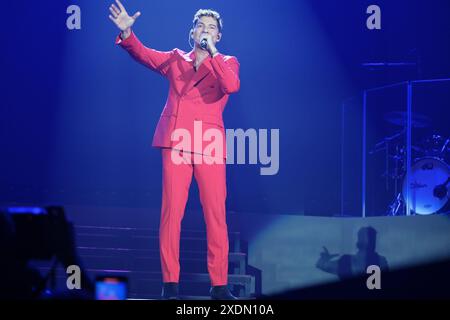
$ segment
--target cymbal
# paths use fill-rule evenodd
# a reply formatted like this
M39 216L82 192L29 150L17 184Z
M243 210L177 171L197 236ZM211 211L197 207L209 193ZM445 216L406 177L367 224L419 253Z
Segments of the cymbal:
M398 111L394 111L385 114L384 119L388 122L392 124L404 127L407 125L407 114L406 112ZM412 113L411 126L417 128L424 128L430 126L431 122L431 120L429 117L422 114L416 113Z

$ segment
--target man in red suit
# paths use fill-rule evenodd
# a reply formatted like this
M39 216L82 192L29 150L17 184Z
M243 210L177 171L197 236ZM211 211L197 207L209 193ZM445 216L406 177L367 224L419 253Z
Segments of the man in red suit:
M225 211L226 188L225 150L226 138L222 114L230 94L238 91L240 86L239 73L239 63L235 57L221 54L216 47L222 36L222 21L219 14L212 10L199 10L195 15L189 37L194 43L193 51L186 53L178 49L165 52L155 50L144 46L131 31L131 27L139 16L140 11L130 17L120 1L116 0L117 5L111 5L109 17L121 31L115 42L121 46L137 61L168 79L170 83L168 98L155 131L152 146L161 148L163 169L162 205L160 227L160 252L163 281L162 299L177 299L180 268L179 259L180 229L193 174L197 182L207 230L207 264L212 286L210 291L211 299L235 299L227 287L228 277L228 254L229 246ZM205 141L211 140L217 148L209 148ZM215 133L209 137L208 132Z

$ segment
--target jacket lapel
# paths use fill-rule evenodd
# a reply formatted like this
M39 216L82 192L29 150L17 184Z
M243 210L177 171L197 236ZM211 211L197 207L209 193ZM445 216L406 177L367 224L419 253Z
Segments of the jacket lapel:
M183 89L182 95L184 94L200 84L209 74L211 71L210 58L206 58L202 63L197 71L195 71L194 66L195 52L192 50L191 52L186 54L183 56L186 62L190 63L190 68L184 72L188 73L186 79L189 79Z

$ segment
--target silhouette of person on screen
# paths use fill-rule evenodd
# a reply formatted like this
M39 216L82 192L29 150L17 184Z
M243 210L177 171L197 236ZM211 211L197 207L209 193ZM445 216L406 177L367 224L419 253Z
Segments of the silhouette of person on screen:
M376 252L376 243L377 231L371 226L361 228L358 232L356 246L358 250L356 254L346 254L342 255L336 254L330 254L326 247L324 247L319 259L316 264L317 268L329 273L337 275L340 279L344 279L360 275L365 274L368 266L373 265L378 266L381 270L386 271L389 269L387 259Z

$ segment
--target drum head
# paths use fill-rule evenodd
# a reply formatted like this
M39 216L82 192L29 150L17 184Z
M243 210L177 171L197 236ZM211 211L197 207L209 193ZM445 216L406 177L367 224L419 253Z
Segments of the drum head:
M439 159L433 158L424 158L419 160L412 166L411 173L410 182L409 199L406 199L406 176L403 183L403 198L408 202L411 209L414 212L421 215L429 215L437 212L448 202L448 195L441 199L433 194L436 187L437 186L444 183L450 175L450 170L447 164Z

